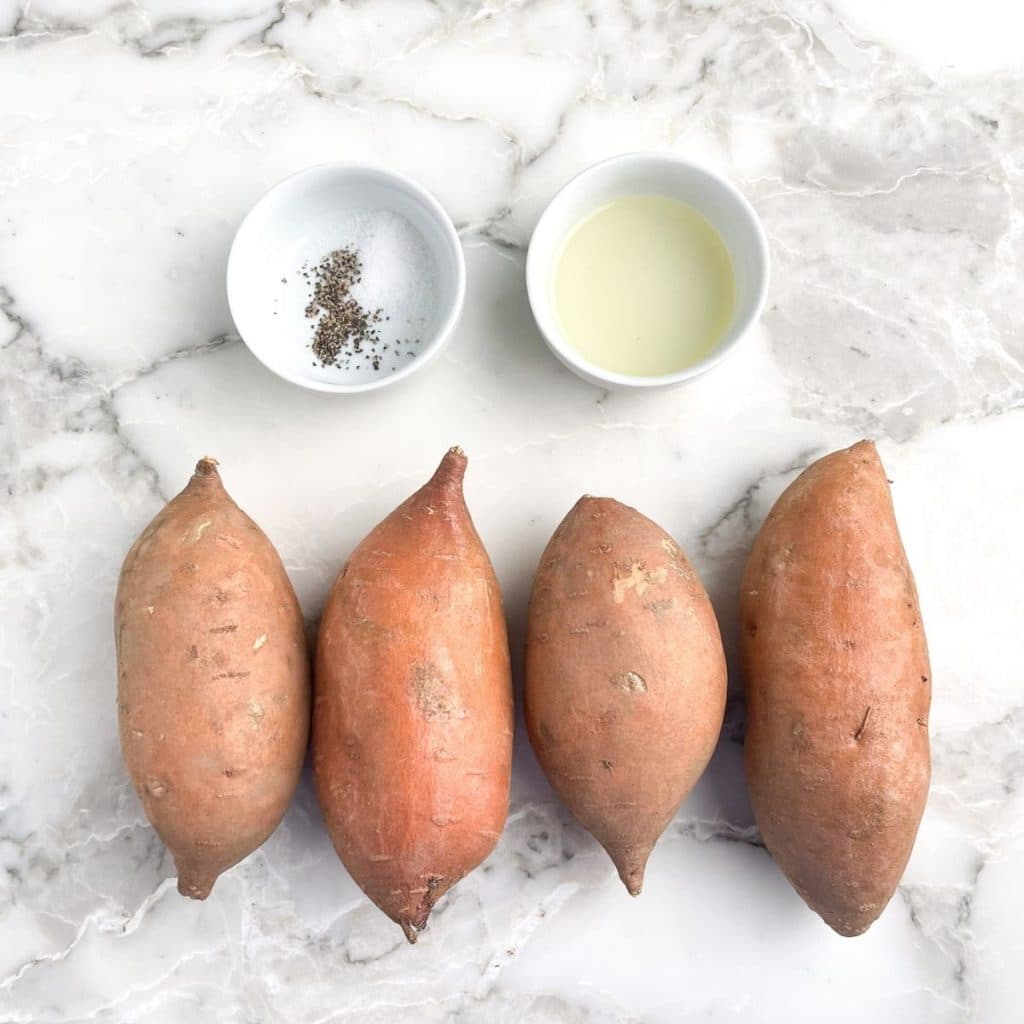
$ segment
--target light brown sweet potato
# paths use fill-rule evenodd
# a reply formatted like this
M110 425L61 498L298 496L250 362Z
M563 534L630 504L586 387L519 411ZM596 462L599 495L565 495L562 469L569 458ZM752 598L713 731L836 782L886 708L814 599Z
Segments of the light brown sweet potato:
M717 621L705 590L680 548L662 529L635 510L608 498L582 497L559 526L541 557L530 602L526 656L525 710L529 737L545 774L573 814L607 850L630 894L639 894L650 850L710 760L721 728L726 698L726 666Z
M873 443L863 442L813 463L779 498L757 537L742 584L741 611L747 709L746 768L754 812L767 847L804 900L837 932L848 937L865 931L889 902L906 866L925 805L930 777L928 722L931 671L914 582L898 532L886 476Z
M287 574L271 542L224 490L213 459L202 459L187 487L155 517L129 551L120 574L115 611L120 736L124 759L147 816L175 859L180 893L204 900L218 876L260 846L280 821L296 788L308 741L310 709L309 665L301 612Z
M337 853L358 885L414 942L439 897L492 852L507 817L511 763L513 716L509 652L500 592L491 563L473 525L461 489L467 458L457 447L447 453L431 480L388 516L358 545L334 586L322 618L316 663L313 746L317 794Z

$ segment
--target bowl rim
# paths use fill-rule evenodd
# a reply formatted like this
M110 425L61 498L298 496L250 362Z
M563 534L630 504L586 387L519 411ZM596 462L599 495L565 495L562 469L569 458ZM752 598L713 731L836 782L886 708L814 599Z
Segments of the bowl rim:
M729 179L702 162L659 151L633 151L607 157L579 171L560 188L546 205L532 232L526 259L526 280L528 297L535 321L550 349L565 365L592 383L598 381L625 389L657 388L685 382L713 368L735 350L763 313L769 290L771 271L770 251L763 224L749 200ZM723 191L741 212L751 228L758 265L762 270L756 296L746 315L709 354L697 362L668 374L649 376L630 375L606 369L585 359L568 342L553 315L547 315L549 303L543 302L537 291L547 285L541 281L540 256L534 243L542 228L571 194L584 187L588 178L609 170L611 165L665 165L702 175Z
M408 175L374 164L329 161L311 165L292 172L263 191L248 210L234 233L225 268L225 285L229 310L235 330L251 354L265 367L280 378L303 388L324 393L355 394L378 390L408 378L430 362L454 334L464 307L466 287L465 253L457 230L450 216L433 193ZM239 254L245 243L245 233L258 211L266 209L274 200L276 194L305 177L311 178L331 174L347 177L362 175L396 186L424 207L440 227L455 256L455 286L453 296L443 320L413 360L396 372L368 381L356 383L338 383L310 379L271 363L246 338L236 314L238 308Z

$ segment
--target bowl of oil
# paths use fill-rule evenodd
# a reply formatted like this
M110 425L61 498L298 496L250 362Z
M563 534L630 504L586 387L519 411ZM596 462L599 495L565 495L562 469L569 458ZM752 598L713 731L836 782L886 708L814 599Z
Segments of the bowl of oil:
M750 203L729 181L707 168L666 154L636 153L615 157L590 167L569 182L546 207L531 237L526 271L529 300L540 331L555 355L580 377L602 388L639 389L677 385L711 368L733 351L764 310L771 260L764 230Z

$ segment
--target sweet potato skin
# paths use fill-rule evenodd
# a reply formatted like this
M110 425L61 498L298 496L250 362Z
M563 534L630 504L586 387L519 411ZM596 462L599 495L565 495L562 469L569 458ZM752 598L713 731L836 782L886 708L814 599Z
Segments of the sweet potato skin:
M530 601L526 655L525 710L530 741L546 776L575 817L606 848L630 894L639 894L649 853L712 756L722 724L726 698L726 664L716 617L702 584L680 548L659 526L629 507L611 499L584 496L561 522L541 558Z
M862 442L814 462L779 498L756 539L741 587L741 624L747 710L745 761L753 809L767 847L804 900L839 934L852 937L865 931L889 902L906 866L926 803L930 774L928 720L931 692L931 671L915 585L899 535L886 476L873 443Z
M120 574L115 609L120 737L124 760L148 818L174 857L181 894L205 900L218 876L260 846L282 819L299 780L308 740L311 696L309 664L301 610L280 558L264 533L226 494L213 460L203 459L187 487L155 517L128 552Z
M467 459L460 449L449 451L431 480L380 523L356 548L333 588L322 617L316 663L313 750L317 794L336 852L357 884L414 942L438 898L493 851L507 817L512 751L513 711L508 641L499 586L491 564L470 517L461 488Z

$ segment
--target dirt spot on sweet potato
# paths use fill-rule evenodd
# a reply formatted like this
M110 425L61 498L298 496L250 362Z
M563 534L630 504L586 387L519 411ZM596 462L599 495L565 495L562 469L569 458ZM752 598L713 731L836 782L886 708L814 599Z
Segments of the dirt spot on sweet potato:
M790 729L790 743L792 750L798 753L803 753L810 749L811 745L805 720L802 715L795 718L792 722Z
M203 534L212 524L210 520L198 520L193 523L191 527L181 538L181 542L194 544L200 540Z
M628 672L616 674L610 677L610 681L612 685L621 690L628 693L647 693L648 689L645 679L639 674L633 671L626 671Z
M632 590L640 599L651 587L664 583L667 578L667 571L664 565L649 571L643 561L616 564L616 575L612 582L614 602L620 604L625 601L627 593Z
M465 717L465 712L437 665L433 662L418 662L413 664L410 672L409 685L418 708L426 720L446 720Z
M265 715L265 711L262 705L256 701L250 701L247 711L251 726L255 730L259 730L263 719Z

